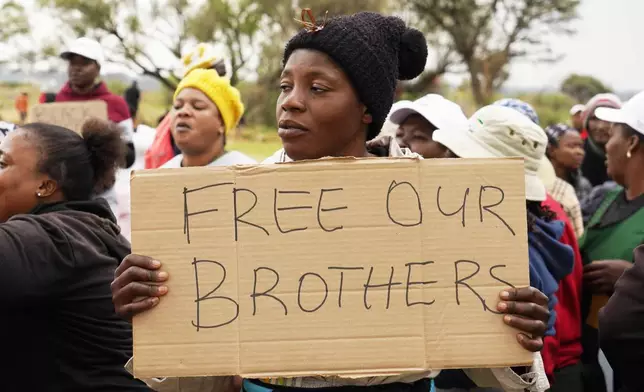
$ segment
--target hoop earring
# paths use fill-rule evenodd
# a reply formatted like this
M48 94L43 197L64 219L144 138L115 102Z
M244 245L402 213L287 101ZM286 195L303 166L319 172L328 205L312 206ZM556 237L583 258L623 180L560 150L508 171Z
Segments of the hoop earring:
M630 151L631 150L627 151L626 156L629 160L632 156Z

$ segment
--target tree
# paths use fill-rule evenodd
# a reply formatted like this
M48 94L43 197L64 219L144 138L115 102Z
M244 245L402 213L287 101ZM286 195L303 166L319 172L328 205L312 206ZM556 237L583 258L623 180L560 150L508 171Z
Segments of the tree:
M594 96L600 93L605 93L612 92L611 89L604 84L599 80L591 76L586 75L572 74L562 82L561 91L578 101L584 103L590 100Z
M135 0L38 0L42 10L50 9L53 17L61 22L57 29L63 36L91 36L104 41L112 40L115 44L107 52L108 61L120 63L156 79L169 89L174 90L178 82L173 65L178 63L184 47L191 39L187 31L187 22L192 12L189 0L151 0L147 2L148 8L139 7ZM161 46L165 51L163 60L153 54L149 44L152 42ZM173 62L168 62L166 58L172 58Z
M0 30L0 50L5 53L8 51L2 46L9 44L17 38L24 36L29 33L30 28L24 7L16 1L4 1L0 0L0 26L3 26ZM4 60L1 56L0 58L0 62Z
M247 66L253 55L257 53L259 41L264 32L262 28L270 28L274 22L273 16L276 15L276 11L288 4L289 6L291 1L265 0L207 0L206 4L197 16L190 20L190 33L199 40L206 42L212 41L224 43L231 66L230 80L232 85L236 85L239 81L239 72Z
M548 44L548 38L555 34L572 34L569 24L576 16L580 0L404 0L404 5L417 14L418 20L423 20L436 36L446 39L450 47L458 56L470 77L473 95L478 105L488 104L494 93L509 77L508 67L511 62L518 59L527 59L531 61L557 61L560 57L553 53Z

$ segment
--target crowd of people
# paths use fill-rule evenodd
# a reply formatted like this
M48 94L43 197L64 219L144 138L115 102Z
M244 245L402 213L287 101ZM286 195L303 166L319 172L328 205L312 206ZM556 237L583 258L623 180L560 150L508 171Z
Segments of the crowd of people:
M135 158L132 115L141 97L132 89L130 103L110 92L99 76L105 58L100 44L88 38L77 39L60 56L68 61L68 81L54 98L58 102L101 100L107 103L109 121L88 119L80 134L51 124L0 124L0 254L0 288L7 317L0 328L7 340L9 361L4 367L3 391L114 391L377 392L477 391L630 392L644 390L638 371L644 362L644 250L644 238L644 152L644 91L624 103L613 94L601 94L570 110L571 124L541 124L537 113L528 103L508 98L478 109L468 120L459 105L433 93L414 101L393 102L398 81L414 79L424 71L428 53L425 37L398 18L365 12L305 25L285 46L275 125L283 147L260 164L272 164L327 157L415 157L419 159L524 157L530 287L504 289L496 306L506 324L517 330L517 344L534 355L532 367L430 371L369 378L313 377L257 380L232 377L159 378L138 380L131 375L132 351L131 317L154 308L169 291L162 261L131 253L129 242L122 236L116 216L120 210L113 191L117 169L131 166ZM184 75L174 94L172 110L159 122L154 141L145 154L145 168L174 168L258 163L251 158L226 146L226 136L237 126L244 113L243 97L225 76L225 64L203 43L183 58ZM607 357L614 374L607 378L599 354Z

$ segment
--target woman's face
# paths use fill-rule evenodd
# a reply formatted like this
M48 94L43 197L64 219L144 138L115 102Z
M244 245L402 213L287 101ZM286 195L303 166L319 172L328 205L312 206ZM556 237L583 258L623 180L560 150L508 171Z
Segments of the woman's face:
M293 160L318 159L327 156L350 156L359 148L364 149L367 127L372 118L367 114L346 74L323 52L305 49L298 49L291 54L282 72L280 84L281 93L277 101L276 116L279 128L278 132L287 155Z
M39 172L38 165L41 152L34 143L34 138L29 136L28 132L18 129L16 131L8 133L0 144L0 222L4 222L14 215L27 213L38 205L39 200L38 193L41 192L42 197L50 195L44 187L45 182L51 185L52 181L46 175Z
M412 114L401 123L396 133L396 138L401 147L407 147L413 152L419 154L428 159L444 157L447 149L439 143L433 141L432 137L436 127L419 114Z
M173 115L171 130L175 143L184 155L191 156L197 156L211 152L217 155L223 150L223 143L219 143L223 138L225 130L218 108L205 94L198 90L191 88L185 88L179 92L174 102L172 115Z
M611 123L607 122L596 117L594 113L589 117L588 127L588 131L591 138L600 146L605 146L611 136Z
M571 171L578 170L583 161L585 154L583 140L578 132L568 131L563 134L559 139L558 146L552 148L550 157L553 162Z
M606 161L608 174L614 181L623 186L626 186L625 181L626 173L628 166L629 159L627 155L629 151L633 152L634 147L639 144L639 139L635 136L629 134L622 124L614 124L611 129L611 136L606 146ZM637 170L641 170L640 168L636 168Z

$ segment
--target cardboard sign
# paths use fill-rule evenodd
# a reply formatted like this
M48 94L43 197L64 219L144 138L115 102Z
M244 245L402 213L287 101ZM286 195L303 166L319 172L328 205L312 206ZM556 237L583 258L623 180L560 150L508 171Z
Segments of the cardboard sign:
M107 104L103 101L85 101L81 102L68 102L39 104L33 107L30 114L30 121L46 123L65 127L79 133L83 124L88 117L96 117L103 120L108 120Z
M261 377L323 375L356 376L406 373L429 369L494 367L532 363L532 355L518 346L515 330L505 326L495 308L502 289L529 285L523 160L515 159L496 160L330 159L311 162L249 166L150 170L134 173L131 182L133 252L159 259L170 276L168 294L155 309L134 319L134 370L137 377L166 376L234 375Z

